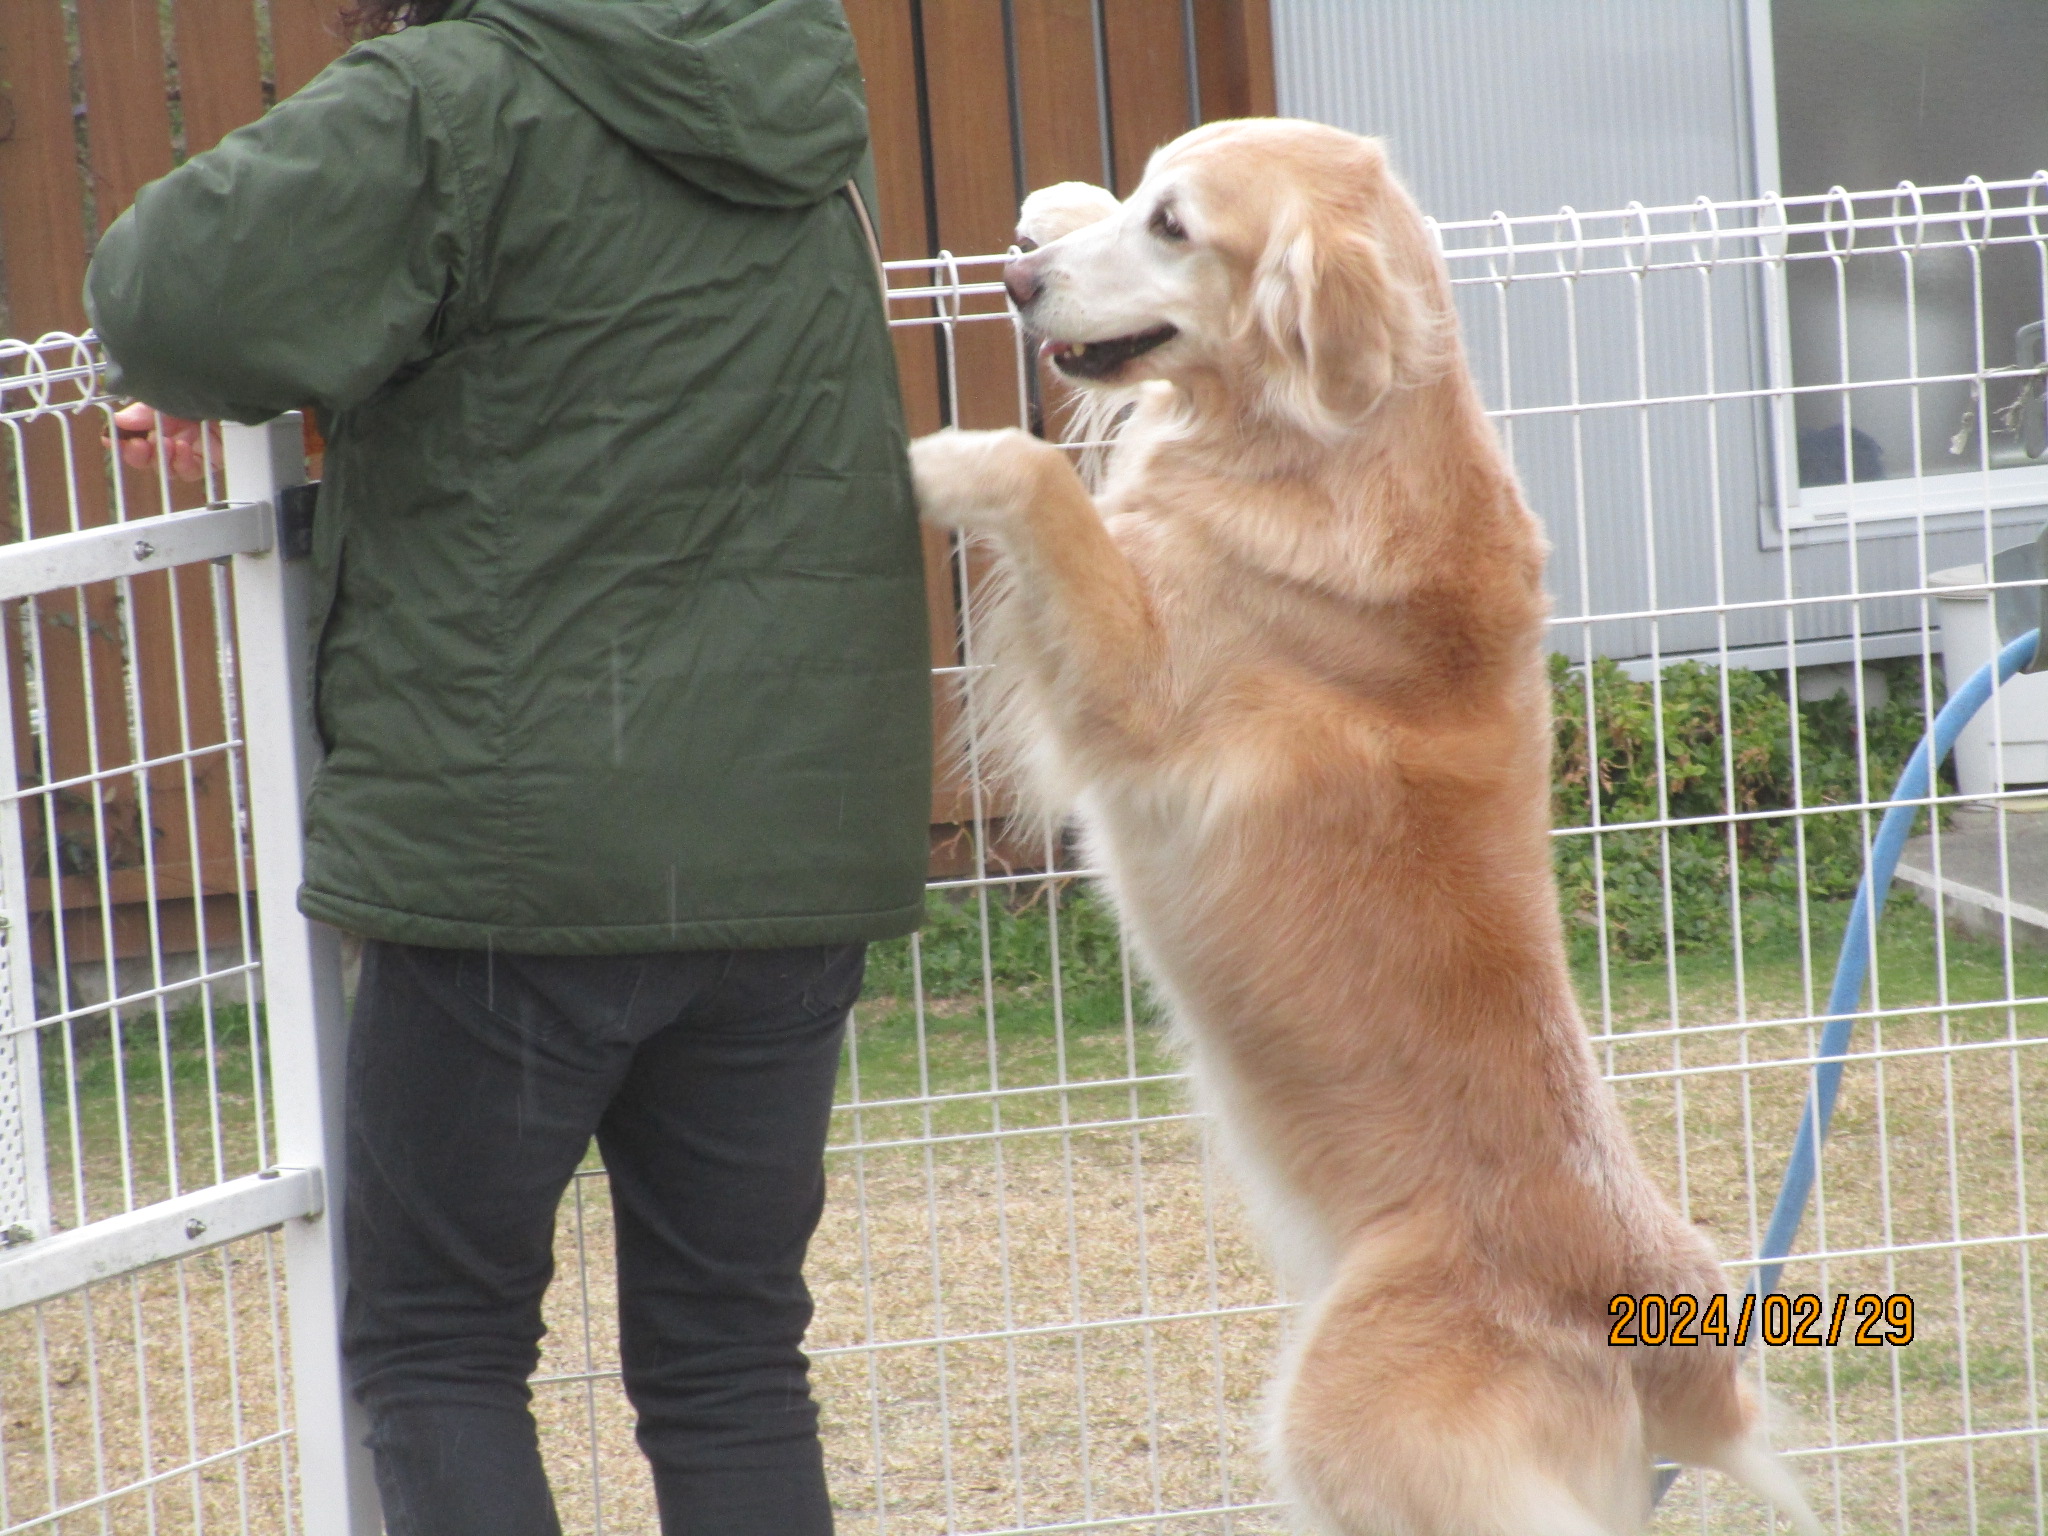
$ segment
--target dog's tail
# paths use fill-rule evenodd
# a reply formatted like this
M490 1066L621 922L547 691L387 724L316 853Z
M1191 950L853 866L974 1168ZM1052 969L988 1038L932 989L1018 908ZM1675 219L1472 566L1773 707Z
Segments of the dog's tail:
M1780 1457L1757 1435L1734 1443L1710 1464L1784 1514L1803 1536L1824 1536L1823 1526L1811 1510L1797 1481Z

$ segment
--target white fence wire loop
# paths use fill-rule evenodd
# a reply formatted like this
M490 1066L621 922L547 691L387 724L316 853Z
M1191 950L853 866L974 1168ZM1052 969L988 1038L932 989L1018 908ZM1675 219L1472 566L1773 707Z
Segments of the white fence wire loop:
M50 333L34 342L0 338L0 419L12 425L29 421L49 412L80 412L100 401L98 390L102 369L89 341L64 333ZM78 391L74 399L58 399L53 391L64 384Z

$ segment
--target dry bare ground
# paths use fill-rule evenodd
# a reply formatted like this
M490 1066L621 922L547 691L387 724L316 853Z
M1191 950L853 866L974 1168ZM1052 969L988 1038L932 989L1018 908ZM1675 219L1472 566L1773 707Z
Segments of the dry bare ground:
M1254 1441L1260 1381L1285 1321L1228 1185L1191 1120L1046 1134L1061 1118L1058 1097L1006 1113L1015 1137L955 1140L990 1127L987 1106L958 1107L930 1121L906 1108L842 1115L837 1137L871 1149L834 1153L831 1209L814 1248L815 1347L832 1482L846 1533L1001 1531L1265 1502ZM1904 1256L1793 1265L1787 1289L1912 1294L1918 1334L1909 1348L1771 1349L1763 1359L1789 1445L1933 1443L1799 1459L1817 1508L1843 1531L2006 1532L2038 1525L2038 1424L2037 1278L2026 1245L1971 1242L2031 1230L2042 1167L2043 1066L2037 1050L2000 1042L2041 1032L2039 1022L1998 1013L1916 1017L1884 1026L1889 1061L1853 1067L1843 1088L1821 1205L1802 1237L1831 1251L1934 1244ZM6 1468L0 1530L283 1532L288 1471L274 1441L64 1521L29 1525L76 1500L272 1434L279 1428L280 1319L266 1239L0 1320L0 1433ZM1713 1071L1743 1061L1744 1035L1703 1032L1616 1046L1607 1060L1653 1168L1731 1255L1751 1251L1795 1124L1803 1075L1795 1070ZM591 1172L565 1203L537 1412L568 1531L653 1532L654 1513L616 1377L609 1214L601 1175ZM1761 1530L1762 1516L1716 1481L1686 1477L1666 1505L1660 1532ZM1070 1121L1177 1115L1174 1090L1093 1089L1068 1098ZM1184 1515L1132 1530L1263 1532L1285 1528L1274 1513ZM1774 1027L1747 1036L1749 1061L1804 1056L1806 1029ZM1687 1025L1728 1018L1731 999L1705 994L1682 1001ZM1617 1028L1668 1028L1663 1008L1644 1003Z
M836 1158L833 1205L815 1249L820 1389L843 1531L997 1531L1265 1501L1254 1445L1260 1384L1284 1320L1222 1170L1211 1167L1196 1126L1179 1123L1125 1131L986 1142ZM2040 1295L2026 1245L1969 1243L2031 1230L2027 1188L2042 1189L2040 1053L1999 1047L2003 1015L1912 1019L1885 1026L1883 1048L1909 1054L1852 1069L1843 1087L1818 1215L1805 1228L1804 1246L1831 1251L1938 1244L1916 1254L1791 1265L1787 1290L1912 1295L1918 1332L1911 1347L1779 1348L1761 1352L1786 1446L1930 1444L1797 1458L1817 1509L1842 1531L2005 1531L2035 1527L2039 1461L2039 1423L2033 1316ZM1752 1252L1796 1124L1803 1072L1714 1072L1741 1062L1741 1035L1618 1045L1608 1069L1626 1076L1686 1068L1685 1078L1624 1077L1622 1097L1653 1169L1730 1255ZM613 1387L572 1380L541 1389L552 1464L571 1526L594 1530L600 1498L608 1529L652 1530L651 1512ZM584 1259L558 1282L554 1371L610 1370L607 1310L598 1306L586 1356L578 1298L609 1290L602 1188L593 1181L567 1219ZM1717 1478L1686 1476L1667 1501L1658 1530L1761 1531L1764 1513ZM1185 1516L1138 1529L1248 1532L1285 1529L1275 1514ZM1804 1027L1755 1031L1749 1059L1802 1057L1811 1049ZM935 1347L898 1341L1016 1331L1023 1337ZM1237 1315L1140 1325L1125 1318L1234 1310Z
M261 1236L0 1317L0 1530L28 1529L56 1533L285 1532L290 1477L281 1250L274 1237ZM133 1487L136 1491L61 1519L46 1518L106 1491ZM166 1476L167 1470L197 1465L199 1470Z

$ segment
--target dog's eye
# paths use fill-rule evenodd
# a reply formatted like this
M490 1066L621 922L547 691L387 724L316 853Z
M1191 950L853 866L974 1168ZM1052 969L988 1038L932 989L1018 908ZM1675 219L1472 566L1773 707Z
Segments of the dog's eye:
M1155 212L1150 222L1151 231L1163 239L1177 243L1185 242L1188 238L1187 231L1171 208L1162 204Z

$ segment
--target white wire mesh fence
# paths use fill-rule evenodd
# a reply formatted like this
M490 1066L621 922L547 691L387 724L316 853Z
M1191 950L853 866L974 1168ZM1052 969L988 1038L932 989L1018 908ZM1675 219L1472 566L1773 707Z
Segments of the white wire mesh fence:
M255 985L258 969L228 570L203 562L12 598L2 613L9 699L0 859L7 895L7 1006L0 1023L0 1101L12 1095L15 1114L0 1117L0 1219L12 1258L51 1237L257 1172L275 1162ZM266 1234L0 1315L0 1529L138 1529L164 1522L218 1530L275 1530L289 1492L283 1290L276 1240ZM137 548L162 514L207 501L158 476L110 472L111 406L98 395L97 357L90 345L57 338L39 347L0 345L0 410L9 540L27 543L110 523L137 525ZM219 496L217 455L208 452L210 489Z
M2048 289L2048 183L2032 182L1483 221L1441 228L1476 372L1555 544L1558 867L1587 1022L1653 1169L1745 1278L1811 1081L1835 950L1880 807L1989 604L1989 557L2048 522L2038 323ZM850 1532L1279 1531L1255 1452L1259 1387L1286 1318L1107 911L1059 843L1014 828L970 744L924 934L877 950L849 1038L830 1162L833 1198L813 1252L814 1352L841 1528ZM1816 1198L1783 1284L1792 1292L1912 1297L1910 1346L1764 1346L1756 1369L1786 1411L1780 1435L1830 1527L1844 1531L2043 1531L2034 1233L2048 1013L2048 767L2033 767L2048 711L2023 677L1995 698L1971 767L1941 788L1883 924ZM43 999L6 1028L44 1044L21 1097L67 1223L263 1166L264 1081L244 991L252 960L246 887L208 873L205 810L176 832L206 764L234 762L233 677L221 673L217 718L190 704L194 656L233 655L216 629L185 630L181 662L126 640L141 611L85 595L66 611L111 660L75 685L81 640L29 601L8 615L11 676L78 692L76 764L19 728L26 888L92 897L63 907L65 944L34 951ZM262 1239L0 1319L0 1529L287 1529L287 1428L277 1266ZM536 1408L567 1529L651 1531L655 1519L618 1384L608 1203L594 1163L565 1201ZM945 359L951 418L975 426L1036 419L1033 365L1004 305L995 256L893 266L893 320ZM121 878L148 912L198 902L209 956L180 991L170 943L122 951ZM38 461L12 418L16 507L101 473L96 420ZM1763 1514L1715 1479L1686 1476L1665 1503L1659 1529L1762 1530ZM978 678L970 609L957 662L937 669L943 716ZM53 1512L156 1470L156 1490L56 1523ZM149 665L183 679L167 727ZM211 567L175 579L218 591Z
M277 925L296 882L297 764L285 580L272 548L274 470L296 454L295 430L236 429L224 461L218 437L202 437L198 485L117 467L117 430L92 342L62 336L0 344L0 409L8 537L0 547L0 1079L0 1531L296 1530L301 1462L327 1479L318 1501L346 1517L361 1492L346 1476L333 1350L333 1252L319 1220L328 1085L308 1069L278 1090L277 1063L313 1058L312 948L305 924ZM294 1444L310 1420L321 1430L317 1452ZM327 1404L293 1403L292 1378ZM257 869L275 890L259 914Z

